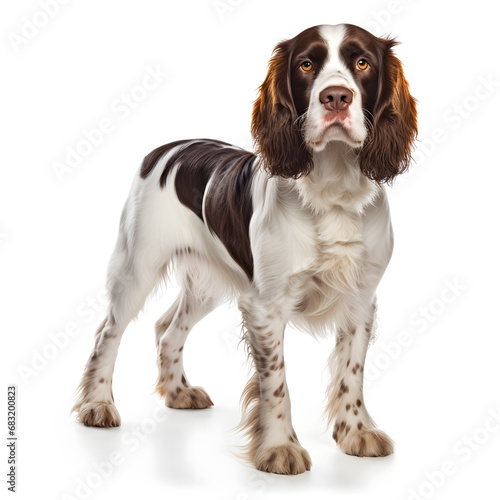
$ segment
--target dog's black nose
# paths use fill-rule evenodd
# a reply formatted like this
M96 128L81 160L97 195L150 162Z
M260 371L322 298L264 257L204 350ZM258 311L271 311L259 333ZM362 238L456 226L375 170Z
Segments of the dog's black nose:
M325 107L329 111L337 111L344 110L348 108L352 102L353 98L353 92L349 89L345 87L341 86L331 86L326 88L321 92L319 97L321 102Z

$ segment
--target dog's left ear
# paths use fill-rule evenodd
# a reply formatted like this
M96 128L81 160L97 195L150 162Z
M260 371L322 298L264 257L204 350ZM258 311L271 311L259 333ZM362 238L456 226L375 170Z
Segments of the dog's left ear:
M417 135L418 129L416 103L415 99L410 95L408 82L405 78L402 65L398 58L394 54L392 48L396 43L393 39L382 40L385 47L382 52L379 77L379 92L373 115L373 127L370 127L370 133L362 147L359 159L362 172L368 177L380 183L391 183L395 176L405 172L408 168L411 162L412 145Z
M251 131L255 142L257 152L262 155L264 168L272 175L288 178L297 178L309 172L312 165L312 156L305 144L304 139L300 126L296 122L298 116L291 92L291 73L290 62L292 58L292 40L288 40L277 45L270 61L267 75L259 90L259 94L253 106Z

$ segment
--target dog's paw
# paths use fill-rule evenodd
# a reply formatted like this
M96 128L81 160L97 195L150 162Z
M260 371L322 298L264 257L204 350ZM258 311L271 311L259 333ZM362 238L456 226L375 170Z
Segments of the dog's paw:
M121 425L121 421L120 416L116 408L113 403L93 402L87 402L82 404L74 411L77 411L77 420L87 426L102 427L106 428L113 427L117 427Z
M336 428L333 436L342 452L351 455L362 457L383 457L394 453L394 443L385 432L374 428L366 428L361 425L361 427L347 432L343 429Z
M179 409L204 409L214 405L210 397L204 389L200 387L189 387L178 387L172 391L171 391L166 394L165 403L167 407Z
M293 475L300 474L311 469L311 460L307 451L298 444L294 443L284 445L275 447L260 448L255 455L254 460L255 465L258 470L280 474Z

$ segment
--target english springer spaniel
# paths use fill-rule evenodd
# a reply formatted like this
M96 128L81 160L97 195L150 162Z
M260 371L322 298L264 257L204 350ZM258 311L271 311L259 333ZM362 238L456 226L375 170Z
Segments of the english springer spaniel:
M310 469L311 460L293 429L283 350L284 333L288 322L317 336L335 331L337 345L330 358L331 378L327 392L329 422L335 421L333 437L344 454L377 457L393 453L393 443L385 433L377 429L363 402L363 367L376 313L376 289L392 255L393 239L388 203L383 185L408 168L417 131L416 105L404 76L401 62L393 54L394 39L377 38L359 27L344 24L315 26L276 46L253 109L251 128L256 147L255 154L213 139L180 140L160 147L146 156L136 176L122 214L116 247L110 261L108 277L109 309L96 334L95 346L86 366L74 410L79 421L89 426L110 427L121 425L112 394L112 376L119 343L126 326L138 314L151 291L174 269L182 288L177 298L156 324L158 367L157 391L170 408L206 408L214 404L203 388L191 386L183 368L183 346L192 327L226 298L236 297L243 317L244 336L255 370L243 392L243 427L248 437L247 456L259 470L283 474L298 474Z

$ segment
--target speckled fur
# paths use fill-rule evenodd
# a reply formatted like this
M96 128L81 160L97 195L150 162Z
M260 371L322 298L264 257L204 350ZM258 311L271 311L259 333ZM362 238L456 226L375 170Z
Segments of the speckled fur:
M375 426L362 398L364 364L376 313L376 290L392 255L393 235L386 192L381 183L388 182L407 168L416 131L416 109L398 60L393 53L394 40L376 38L364 30L348 25L314 27L277 46L253 110L252 129L258 151L255 155L220 141L198 139L177 141L153 150L145 159L134 180L122 214L117 243L108 268L109 309L96 334L95 346L86 365L73 411L84 425L110 427L121 425L112 390L113 371L120 340L128 324L138 315L150 293L174 270L181 287L177 299L156 323L158 377L155 391L170 408L201 409L214 405L204 388L191 386L183 366L184 344L194 325L227 298L236 299L243 318L244 338L254 371L242 395L243 416L241 427L247 439L244 455L260 470L280 474L299 474L311 469L311 460L294 431L284 355L284 334L288 323L317 336L336 334L338 342L329 362L331 378L328 388L326 410L336 443L344 453L360 456L385 456L393 452L393 442ZM340 87L353 96L347 111L338 112L321 100L322 91ZM364 48L369 70L360 74L352 42ZM303 70L301 58L309 56L313 72Z

